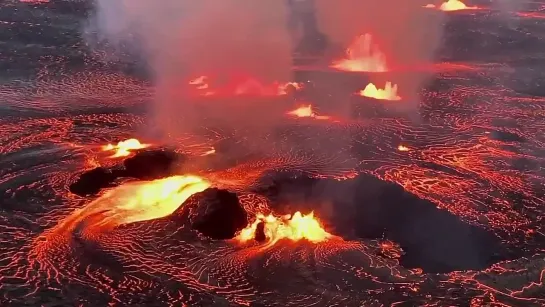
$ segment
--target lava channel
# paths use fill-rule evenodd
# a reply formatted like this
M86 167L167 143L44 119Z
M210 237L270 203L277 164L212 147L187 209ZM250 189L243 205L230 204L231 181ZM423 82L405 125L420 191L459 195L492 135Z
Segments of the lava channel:
M257 241L266 241L268 247L273 245L283 239L288 239L293 241L306 240L314 243L318 243L327 240L333 236L325 231L322 227L318 219L314 217L313 211L307 215L303 215L299 211L294 214L277 217L271 214L266 216L262 214L257 214L255 221L246 228L241 231L237 238L237 240L243 243L254 239Z
M103 195L82 209L78 209L59 224L56 229L72 230L81 225L90 230L108 230L121 225L161 218L169 215L176 211L190 196L203 191L212 185L201 177L190 175L174 176L151 181L130 182L108 191Z
M480 9L479 7L475 6L468 6L461 1L457 0L447 0L447 1L443 3L438 7L436 5L432 4L428 4L423 7L428 8L438 9L442 11L448 12L452 11L469 10L475 10Z
M312 118L320 120L326 120L332 118L329 116L319 115L312 109L312 105L308 104L310 105L304 105L294 110L287 112L288 115L301 118Z

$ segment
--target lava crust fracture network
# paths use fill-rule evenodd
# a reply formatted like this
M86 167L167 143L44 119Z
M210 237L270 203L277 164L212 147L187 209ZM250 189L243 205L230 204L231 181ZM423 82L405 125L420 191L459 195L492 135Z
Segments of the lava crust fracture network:
M0 85L0 306L543 306L545 302L545 159L545 94L543 90L544 4L529 2L524 10L505 12L484 5L449 1L421 6L430 14L446 14L444 45L436 64L399 67L381 47L379 33L360 33L346 49L323 62L294 66L296 81L267 83L248 75L222 83L211 73L179 80L195 108L212 116L224 115L223 104L236 101L226 109L244 116L264 112L263 121L274 119L274 129L263 129L264 123L245 125L199 118L193 130L158 138L160 124L150 119L149 105L157 88L118 60L108 57L109 47L97 46L91 52L76 28L88 9L78 1L10 1L0 6L0 62L6 70ZM432 72L434 77L418 94L418 111L407 112L402 107L410 102L402 83L389 77L392 72ZM324 79L354 85L341 94L319 92ZM54 44L40 41L41 35L55 39ZM506 17L517 26L502 27ZM27 43L26 36L42 43Z

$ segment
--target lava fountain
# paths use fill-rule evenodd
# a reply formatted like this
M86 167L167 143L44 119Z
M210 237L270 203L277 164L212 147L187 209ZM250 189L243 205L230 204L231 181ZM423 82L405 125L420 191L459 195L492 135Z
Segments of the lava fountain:
M110 144L102 146L102 151L116 151L111 157L112 158L125 157L130 155L132 150L137 150L146 148L150 146L150 144L142 144L138 139L132 138L127 140L118 142L117 145Z
M341 71L364 72L384 72L388 71L385 56L376 45L372 45L372 36L369 34L364 34L355 39L346 51L346 58L334 62L331 67Z
M294 110L287 112L288 115L301 118L307 117L309 118L313 118L321 120L331 119L330 118L329 116L317 115L313 110L311 105L304 105Z
M451 11L468 10L472 10L479 9L479 8L475 6L471 6L469 7L462 2L463 1L455 0L447 0L446 2L442 3L439 9L443 11ZM427 8L437 8L436 5L432 4L429 4L423 7Z
M253 239L260 241L267 241L267 246L271 246L280 240L284 239L288 239L293 241L306 240L314 243L318 243L327 240L333 236L325 231L322 227L318 219L315 218L313 212L307 215L303 215L299 211L292 215L289 214L278 218L271 214L267 216L261 214L257 214L255 221L246 228L242 230L237 237L238 241L243 243Z
M369 83L364 90L360 91L359 94L361 96L372 98L380 100L389 100L394 101L401 100L401 97L397 93L398 88L397 84L392 85L392 82L386 82L384 89L377 88L373 83Z

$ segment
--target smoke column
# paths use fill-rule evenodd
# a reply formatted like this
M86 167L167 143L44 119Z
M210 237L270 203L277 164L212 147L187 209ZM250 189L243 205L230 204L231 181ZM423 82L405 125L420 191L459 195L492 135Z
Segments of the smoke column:
M249 76L261 82L266 83L275 81L286 82L291 80L291 43L287 28L287 10L284 1L272 0L197 0L164 0L160 1L138 0L97 0L97 10L91 26L111 42L120 42L130 40L139 42L133 48L138 48L143 53L152 72L156 94L151 110L164 133L169 134L190 130L200 124L198 119L207 114L201 113L213 111L226 117L238 116L237 120L247 117L255 120L256 114L235 114L242 112L240 108L230 113L224 102L216 108L201 109L187 94L189 80L205 75L212 75L219 79L226 80L243 76Z
M190 131L200 126L219 123L227 125L249 124L272 128L276 120L270 114L283 114L278 108L280 104L262 104L258 101L246 101L239 97L223 97L213 105L205 105L188 94L191 89L188 81L201 76L211 75L218 79L227 80L246 76L263 83L292 81L291 65L292 37L287 29L288 19L288 8L285 1L277 0L165 0L158 2L143 0L96 0L97 8L91 27L112 42L138 42L131 46L142 53L153 76L155 95L151 110L154 120L165 135L175 135L180 132ZM369 32L385 54L391 67L412 67L431 63L436 48L440 41L442 26L440 17L444 14L421 8L428 1L370 0L304 0L314 4L318 27L335 44L346 47L358 36ZM385 74L383 79L370 80L382 87L385 81L392 81L399 84L400 93L410 103L393 105L415 109L419 93L428 76L413 69L407 69ZM203 116L209 119L206 123L202 122Z
M409 72L414 70L414 67L432 63L435 50L439 46L443 27L442 22L442 13L422 8L422 6L430 2L417 0L406 1L398 0L350 0L336 1L328 0L315 0L318 27L328 37L332 43L346 48L359 35L367 33L372 34L373 40L386 55L389 66L394 69L398 67L412 67L413 69L403 69L389 73L384 76L399 84L400 90L403 96L416 103L420 89L424 84L429 76L423 73ZM417 106L410 102L406 104L397 104L397 106L408 107L412 109ZM370 80L384 85L385 80Z

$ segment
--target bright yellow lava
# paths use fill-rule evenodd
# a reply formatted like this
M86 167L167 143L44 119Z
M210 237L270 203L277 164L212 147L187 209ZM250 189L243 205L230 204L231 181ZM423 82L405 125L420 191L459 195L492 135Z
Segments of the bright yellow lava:
M103 229L104 228L112 228L121 225L161 218L169 215L176 211L189 197L210 187L210 183L201 177L190 175L183 176L174 176L156 180L150 181L133 182L124 184L109 191L83 208L77 210L70 216L63 221L65 227L73 227L81 222L85 223L87 227Z
M364 90L360 91L360 95L363 96L377 99L382 100L390 100L394 101L396 100L400 100L401 98L397 93L398 88L396 83L394 86L391 82L386 82L385 88L381 89L377 88L373 83L369 83Z
M374 45L372 45L372 38L370 34L363 34L365 35L358 36L346 51L346 58L334 62L331 67L342 71L365 72L384 72L388 71L386 63L386 56Z
M472 10L479 9L479 8L475 6L469 7L462 2L463 1L455 0L447 0L446 2L442 3L440 7L439 8L440 10L448 12L449 11L468 10ZM429 4L423 7L427 8L438 8L433 4Z
M449 1L443 3L440 7L441 10L446 11L466 10L467 9L476 9L476 7L469 7L467 6L462 2L458 0L447 0Z
M309 117L322 120L329 119L331 118L328 116L317 115L313 110L311 105L304 105L292 111L287 112L287 114L293 116L302 118L305 117Z
M326 240L332 236L324 230L317 219L314 216L312 212L308 215L304 215L297 211L293 216L289 215L278 217L271 215L266 216L262 214L258 214L255 221L245 229L243 229L237 237L238 241L242 242L246 242L255 238L257 228L259 223L264 222L264 233L269 245L272 245L282 239L288 239L294 241L302 240L304 239L314 243L317 243Z
M399 145L398 148L399 151L404 151L402 152L410 151L410 148L406 146L402 145Z
M102 146L102 151L116 151L110 158L124 157L130 155L132 149L133 150L143 149L149 147L149 144L142 144L138 139L132 138L124 141L120 141L117 145L110 144Z

